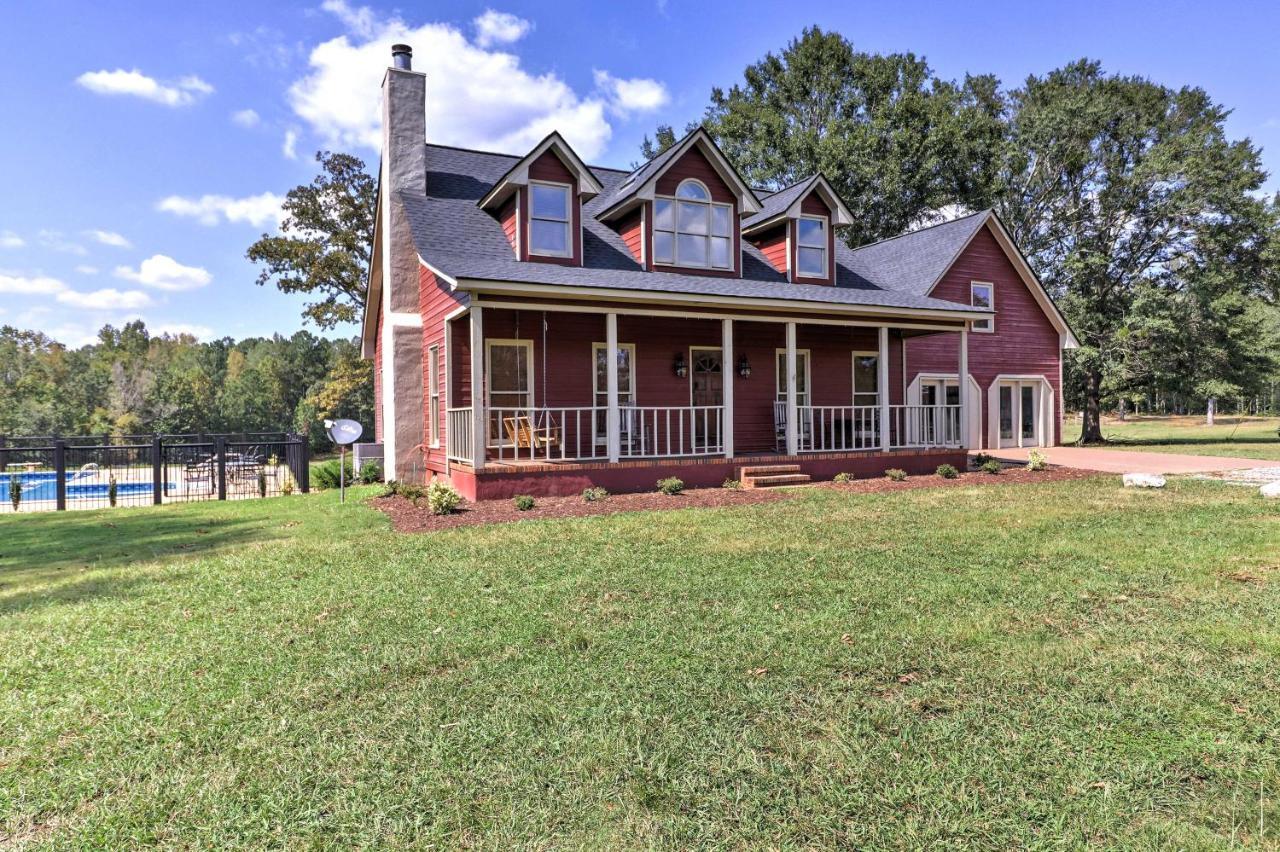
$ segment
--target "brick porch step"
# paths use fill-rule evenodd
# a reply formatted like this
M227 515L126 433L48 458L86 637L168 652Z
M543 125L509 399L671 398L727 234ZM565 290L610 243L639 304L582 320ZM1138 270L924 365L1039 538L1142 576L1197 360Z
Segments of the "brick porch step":
M796 464L781 464L777 465L745 466L740 469L740 480L744 488L756 488L806 484L811 481L811 476L800 472L800 466Z

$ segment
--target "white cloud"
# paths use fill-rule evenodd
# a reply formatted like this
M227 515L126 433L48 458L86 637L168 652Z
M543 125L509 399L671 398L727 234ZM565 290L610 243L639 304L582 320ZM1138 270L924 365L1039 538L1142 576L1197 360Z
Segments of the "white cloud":
M177 291L195 289L207 285L212 279L211 274L203 268L183 265L172 258L161 254L157 254L143 261L137 270L124 266L119 266L113 271L116 277L137 282L152 288L169 291Z
M122 248L128 248L132 247L130 241L122 235L118 233L99 229L91 229L84 232L85 235L104 245Z
M61 280L46 276L25 276L0 272L0 293L22 295L56 295L67 290L67 285Z
M162 83L136 69L128 71L121 69L111 71L96 71L83 73L75 80L80 86L98 94L114 96L122 95L138 97L171 107L187 106L212 93L215 88L195 75L186 76L172 83Z
M661 82L647 78L622 79L614 77L605 71L594 70L594 80L597 88L607 99L612 110L621 115L628 115L639 112L650 112L665 106L670 100L665 86Z
M148 326L150 331L153 335L165 335L174 336L189 335L200 340L207 340L213 338L214 334L213 330L206 326L187 323L160 323Z
M483 49L496 44L508 44L516 42L527 34L533 27L532 23L513 14L487 9L472 21L476 31L476 44Z
M89 310L125 310L141 308L151 304L150 295L138 290L129 290L121 291L111 287L87 292L68 290L58 293L56 297L58 301L69 306Z
M298 139L298 133L291 129L286 131L284 137L282 145L282 153L287 159L296 160L297 156L296 147Z
M19 248L25 245L24 239L14 232L6 230L0 232L0 248Z
M232 113L231 118L232 122L242 127L249 128L257 126L260 122L260 116L255 110L248 108Z
M87 254L87 250L81 245L69 240L59 231L46 229L38 232L38 237L41 245L54 251L82 256Z
M315 46L309 57L310 72L291 86L287 95L295 113L309 124L326 145L341 149L380 148L380 106L378 92L384 71L390 62L390 45L402 42L414 46L417 69L427 73L426 128L431 142L502 151L526 151L553 130L559 130L581 156L593 159L605 149L612 131L605 115L606 100L595 94L583 98L554 73L535 74L522 68L520 59L509 53L487 50L469 41L459 29L445 23L429 23L414 27L397 18L376 22L361 8L350 33Z
M98 268L90 265L79 265L74 268L76 272L83 275L96 275L100 272Z
M261 228L269 224L278 224L283 215L281 209L284 198L273 193L265 192L258 195L241 198L234 198L222 195L204 195L197 198L188 198L180 196L169 196L158 202L157 209L180 216L194 218L202 224L211 226L223 221L234 223L247 223Z
M322 9L335 15L344 25L352 33L366 39L372 37L377 26L373 11L368 7L359 7L353 8L344 0L325 0L321 5Z

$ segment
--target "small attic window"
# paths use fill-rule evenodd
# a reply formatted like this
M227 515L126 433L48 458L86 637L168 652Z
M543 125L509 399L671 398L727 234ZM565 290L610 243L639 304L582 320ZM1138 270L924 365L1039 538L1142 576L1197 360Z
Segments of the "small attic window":
M573 252L571 234L570 186L563 184L530 182L530 197L529 253L534 255L558 257L570 257Z

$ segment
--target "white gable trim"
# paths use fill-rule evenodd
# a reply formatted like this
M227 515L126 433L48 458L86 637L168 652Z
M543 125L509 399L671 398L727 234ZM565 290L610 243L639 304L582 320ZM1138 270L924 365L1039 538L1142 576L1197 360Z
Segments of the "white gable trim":
M1063 340L1063 349L1079 348L1079 342L1037 276L1027 263L998 216L992 211L986 211L982 223L952 257L926 292L925 296L931 296L938 285L984 227L989 228L992 234L1045 315Z
M520 159L477 203L483 210L503 201L517 188L526 186L530 183L529 170L533 162L549 151L553 152L577 179L580 199L585 200L600 194L604 189L587 166L557 132L553 132L534 148L531 152Z
M656 193L656 183L677 162L696 146L706 157L719 176L737 196L739 217L761 212L762 204L751 189L719 150L704 129L698 128L679 143L663 165L652 174L636 190L620 203L596 215L598 219L606 220L630 207L637 200L652 201Z

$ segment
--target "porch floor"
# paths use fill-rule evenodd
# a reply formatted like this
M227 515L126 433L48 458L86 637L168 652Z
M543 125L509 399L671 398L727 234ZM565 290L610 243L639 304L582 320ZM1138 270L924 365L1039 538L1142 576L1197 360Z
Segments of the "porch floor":
M613 462L602 460L576 461L572 460L488 459L485 463L480 475L509 473L556 472L645 468L675 468L706 464L744 466L763 464L798 463L839 460L868 460L880 458L887 461L933 455L952 455L965 452L957 448L935 448L902 448L889 451L873 450L810 452L790 454L780 451L754 451L727 458L722 454L657 458L628 458ZM454 461L451 468L472 472L471 465Z

